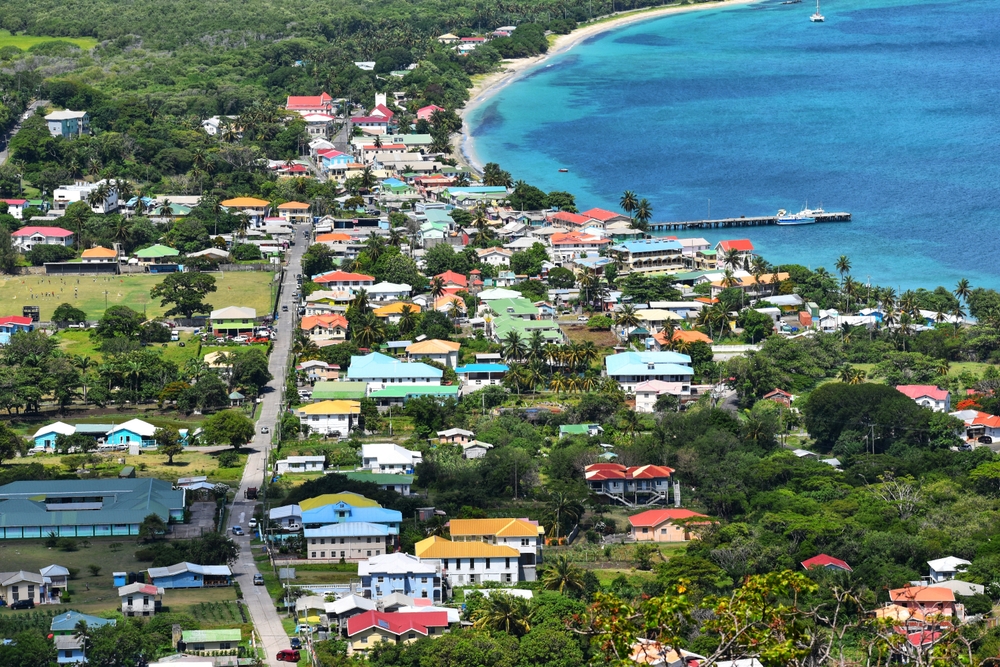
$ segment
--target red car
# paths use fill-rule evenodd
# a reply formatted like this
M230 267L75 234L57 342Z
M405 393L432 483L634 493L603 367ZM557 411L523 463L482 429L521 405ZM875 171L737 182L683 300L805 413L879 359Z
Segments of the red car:
M290 649L283 649L277 653L276 658L277 661L292 662L297 663L300 659L300 653L298 650Z

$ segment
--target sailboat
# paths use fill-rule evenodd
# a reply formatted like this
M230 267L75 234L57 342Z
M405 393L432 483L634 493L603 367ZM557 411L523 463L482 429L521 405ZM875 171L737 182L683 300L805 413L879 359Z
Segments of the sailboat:
M820 0L816 0L816 11L810 18L810 22L824 22L825 18L820 12Z

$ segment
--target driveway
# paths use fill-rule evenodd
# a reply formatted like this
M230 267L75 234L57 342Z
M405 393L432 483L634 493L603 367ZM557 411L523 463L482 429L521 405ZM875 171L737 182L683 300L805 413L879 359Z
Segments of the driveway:
M277 335L269 361L269 369L274 379L267 386L272 390L262 394L263 402L254 440L248 445L251 449L228 521L227 532L235 525L246 527L256 501L245 500L244 493L248 487L261 487L264 477L265 467L279 415L293 333L297 320L297 307L291 295L297 289L295 275L300 272L301 259L307 246L302 239L302 232L310 225L296 225L296 245L291 247L280 294L276 324ZM259 571L251 556L250 536L234 537L240 548L239 558L233 568L255 627L264 645L266 663L274 667L282 667L282 663L274 660L278 651L289 646L288 638L272 600L263 586L253 586L252 577ZM261 434L262 427L267 427L269 434ZM288 306L288 312L282 312L281 306Z
M212 501L199 501L191 504L191 517L189 522L185 524L174 525L171 536L178 539L186 539L195 538L214 530L216 514L216 503Z

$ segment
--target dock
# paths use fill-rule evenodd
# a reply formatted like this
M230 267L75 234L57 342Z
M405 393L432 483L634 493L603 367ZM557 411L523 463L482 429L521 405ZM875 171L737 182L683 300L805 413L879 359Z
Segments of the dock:
M664 232L678 230L705 229L713 229L777 225L777 215L768 216L728 218L711 220L679 221L671 222L649 222L649 232ZM851 222L852 214L848 212L827 212L816 216L816 223Z

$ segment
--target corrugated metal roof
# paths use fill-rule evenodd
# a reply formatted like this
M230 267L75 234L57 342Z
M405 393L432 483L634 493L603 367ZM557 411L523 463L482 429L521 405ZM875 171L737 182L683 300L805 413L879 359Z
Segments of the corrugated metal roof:
M367 471L353 471L351 472L339 473L344 475L349 479L362 482L369 482L381 485L405 485L412 484L413 479L413 475L388 473L375 473Z
M238 642L242 640L242 634L240 629L218 629L216 630L196 630L184 631L182 634L182 640L186 643L229 642Z
M451 536L481 536L520 537L536 537L539 533L539 526L523 519L509 518L492 518L488 519L453 519L449 522Z
M415 550L417 557L421 559L462 558L504 557L519 557L519 552L511 547L485 544L480 542L454 542L435 536L416 543Z

